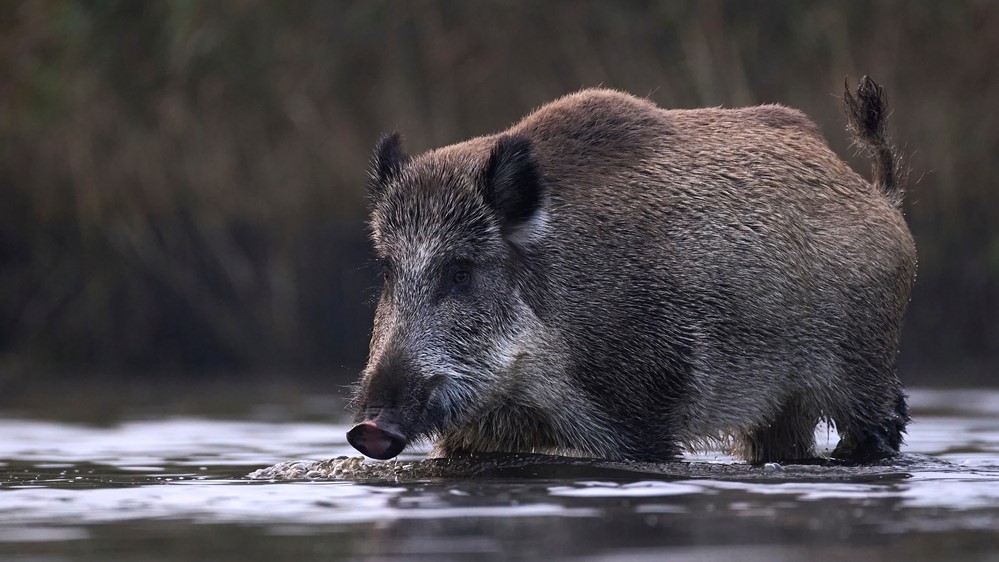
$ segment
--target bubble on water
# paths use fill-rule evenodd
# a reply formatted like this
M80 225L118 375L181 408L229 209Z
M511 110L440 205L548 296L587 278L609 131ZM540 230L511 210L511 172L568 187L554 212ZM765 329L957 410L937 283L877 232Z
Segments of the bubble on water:
M321 480L357 480L388 477L396 466L395 462L365 464L365 458L340 456L332 459L321 461L288 461L279 463L270 467L257 470L247 475L247 478L257 480L296 480L300 479Z

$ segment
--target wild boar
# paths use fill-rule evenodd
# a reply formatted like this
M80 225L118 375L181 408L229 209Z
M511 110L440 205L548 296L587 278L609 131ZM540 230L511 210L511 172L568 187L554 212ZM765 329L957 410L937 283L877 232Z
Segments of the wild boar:
M887 137L885 91L865 76L854 94L847 87L845 103L851 129L873 160L873 181L864 180L830 150L816 125L798 111L777 105L730 109L663 110L649 101L606 89L583 90L545 105L508 130L408 157L397 133L383 137L375 150L370 185L372 241L384 269L384 283L375 316L369 360L351 401L357 425L348 432L348 442L370 458L391 459L416 439L434 439L433 457L475 452L537 452L608 459L667 461L686 448L728 442L749 462L786 461L814 457L814 429L820 419L833 423L842 437L832 456L862 463L897 454L909 418L903 389L894 371L902 322L917 267L914 243L902 214L898 159Z

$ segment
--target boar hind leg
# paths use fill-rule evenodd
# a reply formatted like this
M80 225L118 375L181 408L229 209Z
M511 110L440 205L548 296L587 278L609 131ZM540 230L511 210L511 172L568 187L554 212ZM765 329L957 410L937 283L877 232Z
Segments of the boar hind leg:
M837 422L837 429L840 434L840 442L831 454L834 458L851 462L862 463L872 462L897 455L902 441L902 435L909 420L908 409L904 395L899 388L888 413L880 416L875 416L872 420ZM864 411L879 411L872 408Z
M818 418L814 411L797 400L792 400L785 405L771 421L764 423L743 435L737 443L736 454L755 464L811 459L815 458L814 449L814 433Z

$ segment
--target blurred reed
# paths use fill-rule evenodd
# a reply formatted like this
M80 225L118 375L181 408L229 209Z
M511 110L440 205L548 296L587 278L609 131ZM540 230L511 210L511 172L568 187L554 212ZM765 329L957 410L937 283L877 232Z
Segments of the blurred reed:
M907 210L921 254L920 272L903 346L902 379L937 383L935 372L958 378L982 376L999 361L999 194L992 185L999 174L999 72L999 4L980 2L701 2L682 5L674 2L340 1L283 2L256 0L149 2L56 0L8 2L0 21L0 347L7 373L80 369L170 371L355 369L364 361L375 280L367 263L364 189L369 149L380 132L399 129L414 152L500 129L547 100L586 86L603 85L650 97L667 108L780 102L803 109L819 123L836 150L867 175L867 163L850 151L838 100L844 77L869 73L887 88L894 111L891 124L911 167Z

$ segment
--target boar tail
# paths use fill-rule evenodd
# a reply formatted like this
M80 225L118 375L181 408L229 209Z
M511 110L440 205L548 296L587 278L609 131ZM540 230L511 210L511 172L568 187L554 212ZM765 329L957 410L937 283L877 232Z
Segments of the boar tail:
M896 207L900 207L904 196L901 180L901 161L890 141L886 124L888 115L886 94L883 88L865 75L860 80L855 93L851 92L848 81L845 85L844 106L849 122L848 127L855 138L855 144L872 158L872 182Z

